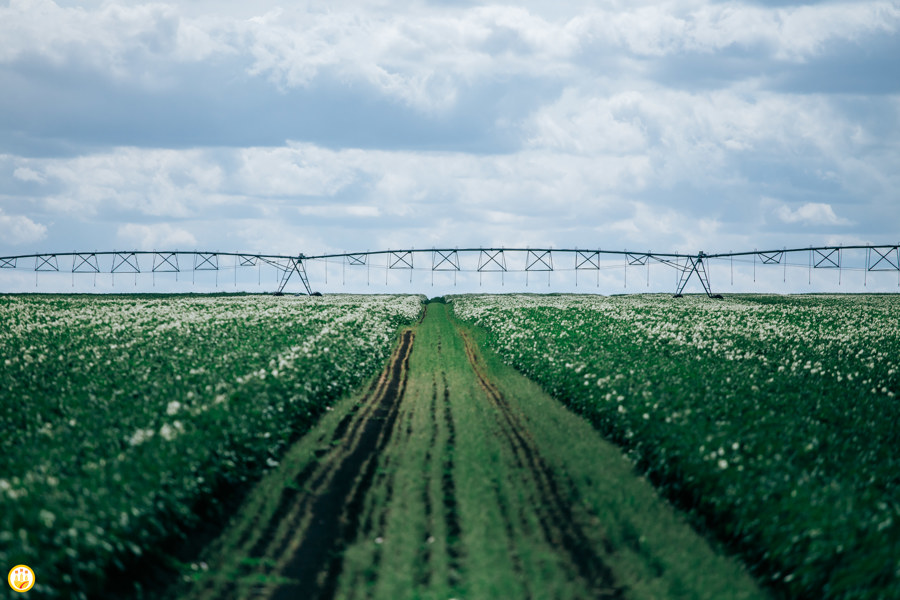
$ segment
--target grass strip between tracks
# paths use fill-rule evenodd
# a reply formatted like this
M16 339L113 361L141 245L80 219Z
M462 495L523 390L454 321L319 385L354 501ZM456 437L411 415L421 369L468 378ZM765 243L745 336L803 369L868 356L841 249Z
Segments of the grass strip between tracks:
M279 468L270 473L251 494L219 541L212 546L186 598L490 598L765 598L740 565L711 548L633 469L617 448L601 439L589 423L569 412L533 384L480 347L481 332L452 319L443 304L432 303L423 322L402 337L385 372L358 394L344 401L288 453Z

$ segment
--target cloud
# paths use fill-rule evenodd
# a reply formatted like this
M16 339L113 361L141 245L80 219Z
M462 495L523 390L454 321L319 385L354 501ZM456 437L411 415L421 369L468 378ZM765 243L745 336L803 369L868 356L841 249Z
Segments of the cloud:
M377 206L360 206L352 205L346 206L320 205L318 206L302 206L297 209L297 213L301 215L308 216L335 218L371 218L378 217L382 214Z
M93 217L106 208L118 213L131 213L160 217L185 217L222 202L220 186L224 176L221 166L208 158L212 153L201 150L150 150L126 147L69 158L34 159L30 158L16 158L15 178L49 184L42 201L48 210L79 217Z
M511 151L519 136L518 124L548 99L567 89L584 91L599 81L606 83L605 96L652 92L652 81L692 89L700 83L722 90L750 81L754 87L742 90L751 106L758 88L796 89L838 80L845 93L872 84L896 91L895 79L884 76L896 62L896 44L876 52L879 68L844 68L855 77L828 77L834 66L833 53L861 47L855 64L872 64L869 43L873 37L892 38L900 26L900 10L895 3L871 1L776 8L737 2L606 3L589 9L574 3L530 3L528 7L497 5L449 7L425 3L400 11L380 2L336 6L312 3L269 11L266 5L224 2L196 7L192 3L62 6L48 0L13 1L0 9L0 88L9 91L0 97L0 151L76 153L84 147L276 146L291 138L327 147L434 148L486 152ZM596 119L607 118L607 144L622 141L627 150L643 132L600 104ZM589 120L582 123L590 130L599 124Z
M691 253L708 249L708 244L719 232L721 224L717 219L706 217L695 217L688 211L649 205L642 202L634 202L631 208L631 214L627 217L602 226L603 230L626 233L628 240L646 240L648 244L652 243L655 247L646 249L659 251L664 248L668 251L682 251ZM645 249L632 247L632 251Z
M524 74L530 76L556 74L572 70L565 61L578 44L566 26L549 22L521 8L490 6L451 13L420 8L403 14L376 11L324 12L279 9L245 23L246 51L254 58L249 73L264 76L282 88L308 87L318 78L326 76L349 85L362 84L382 95L424 112L445 112L455 105L461 90L480 80Z
M229 54L232 50L226 41L218 39L222 34L219 20L206 18L189 20L184 18L176 5L146 4L126 6L109 3L93 10L80 7L63 7L50 0L11 0L8 7L0 9L0 35L6 42L0 50L0 63L12 63L26 55L36 55L55 65L84 65L122 80L137 82L152 88L172 81L166 75L166 63L194 62L206 59L215 54Z
M878 0L808 4L689 0L593 3L532 1L514 6L424 2L399 10L380 0L362 0L351 5L316 2L270 10L274 3L205 2L160 4L66 3L12 0L0 12L0 190L7 214L22 215L60 246L194 244L207 248L372 248L397 245L522 244L706 249L785 243L779 236L816 237L817 227L838 225L864 238L890 235L900 177L900 119L895 78L885 77L897 63L898 3ZM853 76L834 77L835 64Z
M682 187L696 188L699 197L732 196L736 191L754 189L761 195L836 194L861 201L864 197L887 203L900 180L890 163L900 158L900 145L887 132L900 132L895 100L890 98L862 100L878 119L850 107L846 101L824 94L789 94L764 91L749 82L714 91L673 89L650 82L637 83L633 89L621 90L618 85L598 78L565 88L556 100L537 109L521 125L528 148L586 162L593 160L599 169L622 161L641 168L632 171L631 188L616 180L610 187L621 192ZM572 162L570 170L581 162Z
M620 11L592 11L585 16L585 31L596 39L643 57L657 57L687 53L711 53L734 48L784 61L800 62L824 52L830 43L841 40L856 40L863 36L881 32L894 33L900 25L900 9L893 2L822 3L813 5L771 8L748 3L656 3Z
M227 59L251 77L263 77L279 89L306 88L323 79L373 92L424 113L443 113L458 104L461 95L480 82L506 80L517 75L548 80L579 79L601 58L616 53L621 76L633 65L622 54L646 59L682 54L706 54L737 48L761 59L801 63L826 51L832 43L857 41L872 34L892 34L900 28L900 6L882 1L831 3L777 9L733 2L713 4L691 2L585 9L487 5L454 10L424 4L400 13L374 4L324 10L315 6L278 8L246 19L246 8L227 2L217 4L215 15L193 15L190 8L177 4L102 5L98 8L62 7L49 0L14 0L0 11L0 63L11 64L35 55L54 65L80 66L148 90L174 90L193 83L175 67L186 65L216 65Z
M192 233L185 229L176 227L167 223L148 225L128 223L118 226L117 231L117 237L131 248L146 250L158 249L173 250L177 249L182 250L193 249L197 247L197 240Z
M353 158L357 153L353 151L336 152L310 144L292 143L284 147L254 147L242 149L238 154L238 166L232 182L244 193L251 195L274 196L332 196L354 182L358 176L357 167Z
M10 245L20 245L28 243L32 243L45 239L47 232L47 227L40 223L36 223L26 216L18 215L8 215L0 208L0 238Z
M778 222L803 226L819 224L850 225L825 204L797 202L790 195L760 207L759 217L741 208L784 177L794 186L794 171L780 175L769 167L761 184L751 180L740 157L790 156L803 149L805 164L822 165L821 184L833 190L845 166L832 161L830 137L793 140L789 111L778 116L784 101L750 105L736 96L709 97L661 92L660 99L641 92L586 100L576 93L534 118L534 146L511 154L475 155L459 152L422 152L355 149L333 150L295 141L284 146L232 149L156 150L126 148L69 159L16 159L17 168L27 169L55 186L43 197L29 190L31 202L71 216L73 223L110 219L127 223L177 219L193 237L171 239L129 226L119 230L118 239L130 246L170 243L239 249L243 224L260 220L281 223L284 241L306 239L315 245L336 248L375 247L376 238L396 248L401 238L410 244L517 243L549 245L567 240L581 246L601 243L627 247L702 247L711 251L728 226L741 226L755 244L762 244L761 233L745 227L765 227L761 214L773 214ZM621 142L594 142L609 126L618 132ZM631 153L616 153L618 145L631 144ZM782 131L759 131L766 121ZM839 132L844 125L834 118L829 127ZM729 248L740 247L743 239L727 241ZM255 245L266 238L262 232L252 238ZM792 124L813 118L809 114L794 119ZM563 132L551 139L546 131ZM600 116L581 118L593 110Z
M796 223L803 225L850 225L853 223L846 219L838 217L830 205L823 203L807 203L793 210L787 206L783 205L775 209L775 214L782 222L791 224Z
M28 182L45 183L46 179L43 175L27 167L19 167L14 170L13 176L17 179Z
M830 152L834 147L860 143L863 132L858 124L850 122L822 95L776 94L759 90L751 84L739 85L710 92L676 90L645 82L630 90L618 91L601 80L590 80L565 89L556 101L537 110L525 124L529 146L552 148L571 153L594 155L604 153L624 155L660 147L679 156L690 149L715 148L716 152L764 150L771 151L773 143L784 149Z

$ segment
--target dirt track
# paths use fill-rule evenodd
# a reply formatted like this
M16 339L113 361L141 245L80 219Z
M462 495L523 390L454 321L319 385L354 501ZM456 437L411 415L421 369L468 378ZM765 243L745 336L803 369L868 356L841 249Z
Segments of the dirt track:
M567 556L567 566L574 567L569 577L582 579L594 598L623 598L621 588L616 585L611 571L580 526L572 505L568 500L574 493L571 483L552 471L538 449L529 430L529 425L512 410L504 394L491 380L474 342L463 332L459 332L465 342L466 354L482 388L496 410L503 437L514 453L516 471L522 475L524 487L529 490L534 508L538 514L541 532L548 543ZM509 529L514 526L509 515L504 515ZM515 555L516 549L510 547L510 554ZM607 545L606 552L610 553L614 550Z
M404 333L383 372L352 404L347 404L299 442L296 461L287 456L274 487L260 487L210 562L212 569L184 597L193 600L267 599L400 598L583 598L668 597L666 590L679 590L693 584L691 567L674 566L669 556L680 553L680 538L665 555L643 543L634 523L674 517L645 487L624 496L625 509L609 503L620 480L634 478L616 451L605 446L588 425L566 411L517 374L489 366L469 331L451 320L444 305L430 306L424 321ZM631 580L626 583L619 578L623 565ZM632 585L644 586L650 592L635 594ZM639 516L627 514L642 505ZM691 597L717 597L699 592ZM601 479L607 491L598 493Z
M408 363L414 337L413 331L406 331L383 374L369 391L360 409L345 416L330 440L331 451L323 454L319 463L312 463L300 475L293 486L284 488L277 513L251 552L250 558L259 559L265 565L273 565L278 573L290 581L276 588L269 597L274 599L319 598L333 598L337 579L340 574L343 550L357 535L363 501L374 477L378 457L393 433L408 374ZM231 597L225 590L221 598Z

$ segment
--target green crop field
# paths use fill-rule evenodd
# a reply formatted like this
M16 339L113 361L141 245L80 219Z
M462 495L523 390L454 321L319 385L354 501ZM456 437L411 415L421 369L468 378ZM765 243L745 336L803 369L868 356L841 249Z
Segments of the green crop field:
M184 600L291 598L900 598L900 407L900 298L893 296L732 297L727 299L521 295L456 297L423 305L421 296L342 296L311 298L251 296L0 296L0 567L27 563L37 574L33 594L52 598L166 598ZM150 568L173 586L141 577ZM206 536L198 548L186 548L201 528Z
M383 366L399 326L411 322L422 309L419 297L336 297L326 301L301 298L241 297L119 297L13 296L0 299L0 565L30 564L37 570L36 594L82 597L102 581L104 571L134 557L191 521L196 503L222 486L238 486L261 470L276 463L290 439L303 431L328 404Z
M758 575L792 597L841 598L900 598L900 327L900 296L739 297L716 303L700 297L673 300L665 296L595 297L547 296L467 297L453 299L456 314L489 330L487 345L570 407L588 418L603 434L625 448L641 472L647 472L663 491L739 552Z
M423 322L404 334L387 370L374 383L336 406L317 429L298 443L246 502L220 540L201 558L202 569L191 578L195 584L178 596L187 600L290 598L394 599L501 598L640 598L751 599L766 598L742 567L717 551L656 495L647 481L637 477L617 449L521 375L478 349L478 333L450 319L444 305L431 303Z

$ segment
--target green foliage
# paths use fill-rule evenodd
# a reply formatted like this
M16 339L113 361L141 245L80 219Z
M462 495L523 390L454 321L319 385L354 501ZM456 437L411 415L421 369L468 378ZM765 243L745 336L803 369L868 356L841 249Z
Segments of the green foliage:
M46 597L84 597L101 582L106 569L142 552L192 522L194 506L224 484L242 484L276 463L290 439L305 430L331 402L381 367L398 327L415 319L420 311L419 297L336 297L327 299L252 297L128 297L0 296L0 509L0 565L27 563L39 572L35 591Z
M744 297L715 303L701 298L631 297L521 297L455 297L452 304L457 314L487 329L489 343L508 361L594 423L607 436L626 448L639 468L649 473L668 495L697 514L724 539L740 550L759 576L794 597L853 598L899 598L900 564L900 418L900 322L897 318L900 298L893 296Z

